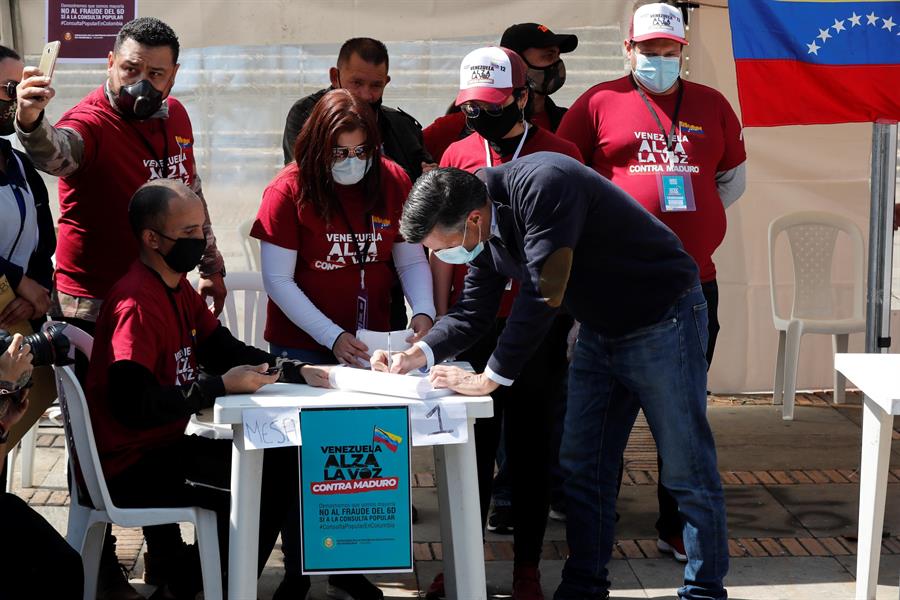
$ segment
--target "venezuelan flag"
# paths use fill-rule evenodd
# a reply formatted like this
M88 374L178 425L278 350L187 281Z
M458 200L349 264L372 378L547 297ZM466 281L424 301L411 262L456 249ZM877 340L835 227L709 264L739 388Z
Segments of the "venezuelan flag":
M402 437L375 426L373 434L373 443L379 443L384 445L389 448L392 452L396 452L399 446L403 441Z
M766 126L852 122L873 122L879 119L900 119L900 96L897 92L900 75L900 2L893 0L844 1L826 0L730 0L729 11L740 101L744 126Z

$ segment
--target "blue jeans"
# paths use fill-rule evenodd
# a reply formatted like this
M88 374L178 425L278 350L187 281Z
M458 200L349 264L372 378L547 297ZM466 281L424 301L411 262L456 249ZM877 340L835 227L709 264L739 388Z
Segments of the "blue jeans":
M684 524L683 535L688 560L679 597L691 599L723 599L728 596L722 584L728 568L727 533L723 492L718 472L714 440L706 416L706 389L707 305L699 284L678 298L659 322L619 337L605 337L582 324L570 369L568 404L560 460L566 477L564 485L567 507L567 539L570 553L554 600L584 600L604 598L609 588L608 569L614 538L617 477L623 451L639 409L643 410L663 461L661 481L675 498Z

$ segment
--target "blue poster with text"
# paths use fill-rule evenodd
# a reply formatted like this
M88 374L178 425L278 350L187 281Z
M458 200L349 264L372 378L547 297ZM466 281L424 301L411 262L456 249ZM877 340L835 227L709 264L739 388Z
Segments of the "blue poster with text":
M410 482L410 437L408 407L382 407L303 409L300 414L302 443L300 467L302 542L302 569L304 574L383 572L408 572L413 570Z

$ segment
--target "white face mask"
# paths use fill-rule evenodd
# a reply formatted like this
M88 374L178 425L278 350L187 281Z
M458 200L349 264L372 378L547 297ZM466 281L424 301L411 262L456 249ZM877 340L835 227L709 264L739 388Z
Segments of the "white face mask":
M353 185L360 182L366 174L370 166L370 160L352 156L343 160L334 162L332 166L332 175L335 182L342 185Z
M635 66L633 70L635 76L642 85L654 93L662 93L672 88L680 75L680 57L646 56L632 49L635 56Z
M462 241L460 245L435 251L436 256L442 261L449 264L466 264L472 261L480 254L484 247L484 243L481 239L481 231L478 227L479 236L479 240L475 247L471 250L466 250L464 245L467 233L468 219L464 227L464 232Z

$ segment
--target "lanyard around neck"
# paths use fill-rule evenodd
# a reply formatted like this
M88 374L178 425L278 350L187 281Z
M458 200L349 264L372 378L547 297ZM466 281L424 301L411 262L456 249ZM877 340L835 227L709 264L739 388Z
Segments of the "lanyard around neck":
M365 290L365 267L366 261L372 241L371 239L361 243L357 236L345 211L339 198L336 203L337 211L344 220L353 241L356 251L357 259L360 269L361 289ZM374 222L369 212L366 217L373 225L374 232Z
M684 90L684 86L683 82L679 82L679 88L677 94L675 107L672 119L671 129L668 135L656 111L650 103L646 95L632 75L631 80L632 84L655 120L662 134L665 138L667 151L671 153L675 145L676 138L675 136L678 124L678 117L682 101Z
M528 122L524 120L524 131L520 141L511 159L512 162L518 158L526 140L530 126ZM492 167L492 158L489 143L485 138L484 143L486 158L486 167Z

